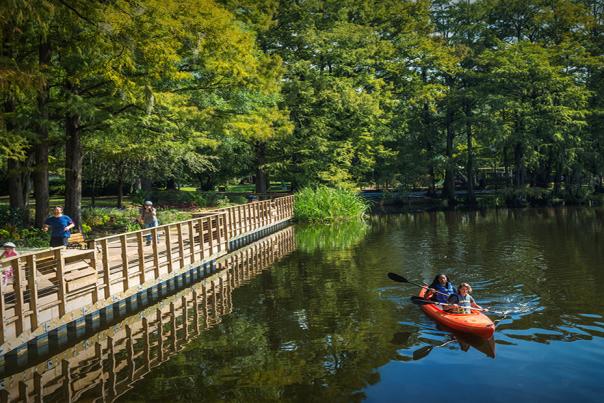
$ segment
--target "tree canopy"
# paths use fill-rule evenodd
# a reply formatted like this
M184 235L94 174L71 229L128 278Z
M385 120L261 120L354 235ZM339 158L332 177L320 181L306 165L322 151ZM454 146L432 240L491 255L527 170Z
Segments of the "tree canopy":
M603 185L604 6L596 0L479 0L475 1L325 0L194 0L174 1L6 0L0 10L0 161L4 186L14 208L26 207L32 189L36 199L36 222L48 212L48 175L64 176L66 210L78 220L83 188L117 183L120 191L162 183L169 188L180 182L208 190L225 183L254 177L257 191L266 192L270 177L290 182L294 188L322 184L348 188L371 187L405 188L426 187L435 194L442 184L443 196L454 202L455 183L464 182L470 199L489 172L502 178L503 185L520 189L530 186L553 187L556 193L577 193Z

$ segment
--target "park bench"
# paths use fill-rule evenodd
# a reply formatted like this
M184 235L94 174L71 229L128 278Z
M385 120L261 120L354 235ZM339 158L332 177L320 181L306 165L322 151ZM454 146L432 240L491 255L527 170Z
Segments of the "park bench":
M67 247L70 248L74 248L85 249L87 246L83 233L72 233L67 242Z

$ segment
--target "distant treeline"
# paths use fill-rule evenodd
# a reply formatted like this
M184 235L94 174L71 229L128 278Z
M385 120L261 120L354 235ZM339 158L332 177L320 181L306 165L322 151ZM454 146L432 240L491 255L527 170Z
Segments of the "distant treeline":
M90 189L104 189L110 182L119 195L134 186L146 190L159 181L169 189L179 183L190 183L205 189L253 175L258 192L265 192L270 177L291 182L293 189L320 184L341 187L375 186L394 188L425 187L454 203L456 182L467 189L467 200L472 203L480 171L493 170L510 188L551 187L553 194L578 196L602 186L604 170L604 3L600 0L414 0L110 0L9 0L0 7L0 164L12 208L27 207L32 189L36 200L36 223L40 224L48 212L49 173L65 177L65 211L79 222L83 178Z

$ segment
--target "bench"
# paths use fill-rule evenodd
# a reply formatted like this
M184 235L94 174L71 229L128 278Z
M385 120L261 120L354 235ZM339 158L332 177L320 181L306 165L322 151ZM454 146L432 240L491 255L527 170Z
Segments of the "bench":
M87 244L82 233L72 233L67 242L67 247L70 248L76 248L85 249L87 246Z

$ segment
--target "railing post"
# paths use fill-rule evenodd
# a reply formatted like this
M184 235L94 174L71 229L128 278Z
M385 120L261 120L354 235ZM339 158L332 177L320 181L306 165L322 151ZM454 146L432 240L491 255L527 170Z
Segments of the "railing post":
M63 253L64 248L60 248L55 250L55 259L57 262L57 281L59 304L59 316L65 315L66 309L66 287L64 279L64 273L65 263Z
M138 257L139 277L139 281L141 285L146 281L145 274L145 263L144 254L143 237L142 230L136 233Z
M200 260L204 261L203 260L205 256L205 252L204 250L205 246L203 234L203 219L199 217L198 221L199 233L200 253Z
M122 262L123 290L124 292L129 289L129 267L127 248L127 235L120 235L121 254Z
M159 258L158 247L158 236L157 229L158 228L155 227L151 228L152 248L153 253L154 271L155 278L153 279L158 279L160 276Z
M170 224L164 226L165 237L166 253L168 267L168 271L170 274L173 270L172 254L171 245L171 237Z
M179 254L180 268L178 269L182 269L185 267L184 252L184 246L182 228L182 224L183 223L179 222L177 223L178 239Z
M20 258L17 257L12 260L11 263L14 279L13 284L14 282L15 304L15 312L17 319L15 323L16 331L16 336L18 336L23 332L24 318L24 303L23 286L22 279Z
M87 245L88 249L92 250L91 266L92 266L97 274L97 282L96 282L94 290L92 294L93 301L91 302L95 303L98 302L99 298L98 293L98 275L97 260L97 256L96 241L94 240L89 240L88 242L87 240Z
M210 216L207 218L208 222L208 234L209 238L208 240L209 244L210 252L208 257L213 255L214 253L214 236L213 231L214 233L214 228L212 228L212 223L214 216Z
M108 243L107 239L101 239L101 243L103 274L103 279L105 286L105 299L109 299L111 296L110 272L109 266L108 247Z
M32 330L38 328L38 289L36 279L36 275L37 271L36 264L35 255L28 255L26 258L28 270L28 286L29 290L30 300L31 320L30 325Z
M190 263L194 263L196 260L195 252L194 235L194 229L193 222L194 221L190 220L188 221L189 243Z

